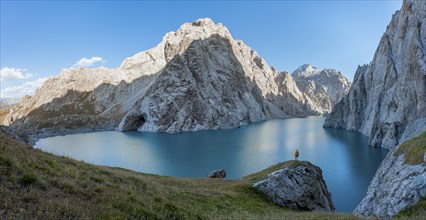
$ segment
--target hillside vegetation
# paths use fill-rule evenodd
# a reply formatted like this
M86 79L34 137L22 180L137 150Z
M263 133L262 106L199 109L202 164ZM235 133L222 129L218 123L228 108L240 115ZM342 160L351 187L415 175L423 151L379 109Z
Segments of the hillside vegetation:
M421 134L411 139L406 141L399 146L397 151L397 155L404 154L405 163L407 164L414 165L420 164L426 162L424 161L424 157L426 150L426 131Z
M111 168L91 165L63 157L56 156L37 150L26 144L15 141L1 131L0 134L0 219L55 219L74 218L107 219L233 219L237 218L264 219L310 219L314 218L327 219L333 218L344 219L354 219L354 216L329 213L307 212L299 212L286 209L277 206L255 191L250 187L252 183L263 178L266 174L285 166L293 166L298 165L291 161L279 164L239 180L210 179L204 178L196 179L176 178L145 174L117 168Z

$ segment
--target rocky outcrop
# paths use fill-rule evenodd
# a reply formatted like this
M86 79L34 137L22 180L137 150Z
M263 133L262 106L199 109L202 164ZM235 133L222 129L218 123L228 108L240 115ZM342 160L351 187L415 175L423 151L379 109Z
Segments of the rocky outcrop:
M225 178L226 176L226 171L222 169L217 169L219 170L215 170L211 172L208 176L208 178Z
M305 64L299 68L291 74L295 81L299 90L303 93L313 102L313 106L318 107L317 111L323 114L331 112L333 106L339 102L349 91L350 85L349 81L341 72L334 69L325 69L321 70L309 64Z
M349 93L333 109L325 121L324 127L344 128L361 132L369 137L369 144L373 146L380 146L391 149L408 138L419 134L426 129L426 1L405 0L401 9L393 15L392 19L381 39L371 64L358 67Z
M300 210L309 211L313 210L318 211L325 211L330 212L335 210L334 205L331 198L331 194L328 190L322 175L322 170L318 167L306 161L289 161L285 163L285 167L270 174L268 174L267 178L256 183L253 186L256 190L264 194L275 203L280 206Z
M400 152L401 145L399 147L391 151L383 161L373 179L370 185L366 196L356 208L354 213L361 216L369 216L373 215L383 218L388 218L398 213L402 210L413 206L421 199L426 197L426 155L424 150L416 153L420 154L423 161L418 164L411 165L406 163L405 160L406 155ZM423 144L425 144L426 136L426 132L424 132L420 138L423 138Z

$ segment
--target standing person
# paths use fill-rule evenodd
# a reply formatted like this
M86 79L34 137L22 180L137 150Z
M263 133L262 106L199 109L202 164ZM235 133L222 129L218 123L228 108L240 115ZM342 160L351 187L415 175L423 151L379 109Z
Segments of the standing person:
M299 152L297 148L296 151L294 155L295 156L295 160L298 160L299 154Z

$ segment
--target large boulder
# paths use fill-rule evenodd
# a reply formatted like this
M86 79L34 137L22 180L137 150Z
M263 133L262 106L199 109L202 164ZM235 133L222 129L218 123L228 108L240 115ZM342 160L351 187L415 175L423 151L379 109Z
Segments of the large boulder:
M310 210L331 212L335 210L335 208L331 198L331 194L328 190L325 181L323 180L322 171L319 167L314 165L307 161L289 161L285 163L285 167L270 174L268 174L266 179L256 182L253 186L256 190L264 194L275 203L280 206L298 210L311 211Z
M211 172L208 176L208 178L225 178L226 176L226 171L222 169L217 169L219 170L215 170Z

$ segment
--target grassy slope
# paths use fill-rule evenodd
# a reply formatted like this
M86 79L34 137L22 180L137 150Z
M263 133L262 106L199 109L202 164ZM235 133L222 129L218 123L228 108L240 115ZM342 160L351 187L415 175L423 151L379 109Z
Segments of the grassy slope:
M398 150L396 151L397 155L404 154L405 163L413 165L419 164L424 162L424 155L426 151L426 131L424 132L418 136L406 141L398 147Z
M404 219L408 218L417 219L426 219L426 199L421 199L416 205L410 208L405 209L396 215L394 219Z
M420 135L409 140L400 145L396 153L398 154L404 154L405 163L409 164L414 165L425 163L424 158L426 151L426 131ZM426 199L424 198L418 202L415 206L401 211L395 218L406 218L408 217L418 219L425 219L426 213Z
M230 218L279 219L306 219L355 218L354 216L311 212L298 212L278 207L249 187L253 182L262 178L268 173L285 166L295 166L294 162L289 162L276 165L260 172L239 180L207 179L194 179L176 178L144 174L116 168L110 168L91 165L66 158L56 156L36 150L25 144L19 143L0 132L0 218L38 218L42 219L85 218L108 219L139 219L143 218L156 219L205 219L218 218L223 219Z

